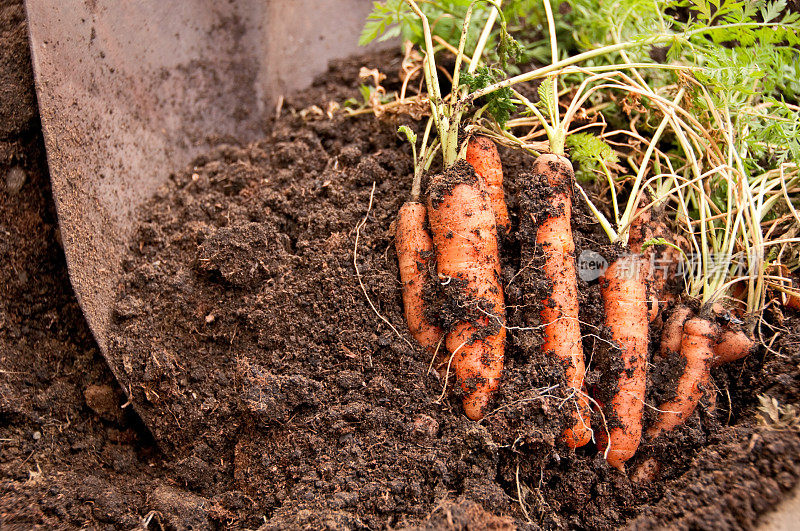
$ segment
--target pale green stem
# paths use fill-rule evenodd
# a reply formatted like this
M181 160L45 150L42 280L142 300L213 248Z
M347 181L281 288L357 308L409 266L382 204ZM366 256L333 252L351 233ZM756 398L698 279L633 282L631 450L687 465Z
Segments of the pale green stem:
M499 13L499 9L502 4L502 0L496 0L496 5L492 5L491 11L486 24L479 38L469 66L467 71L471 74L475 72L486 45L492 29L497 19Z
M620 220L621 226L620 234L625 243L627 243L628 233L628 229L638 203L639 190L648 166L648 162L653 155L656 145L660 139L666 127L670 122L671 114L668 110L664 110L665 115L649 143L641 163L631 190L630 197L627 203L626 208ZM675 100L676 103L682 99L685 89L681 87Z
M551 50L551 64L557 63L559 59L558 50L558 43L555 24L550 0L543 0L547 20ZM558 87L557 76L552 76L552 92L553 96L551 122L555 131L560 130L560 125ZM556 146L551 145L551 149L555 154L560 155L564 154L563 138L555 138Z
M784 24L756 23L737 23L733 24L725 24L709 28L701 28L680 34L662 34L639 40L605 46L584 52L557 62L501 81L474 92L468 96L468 102L491 93L499 89L511 86L516 84L541 78L561 69L596 57L624 50L661 44L665 44L681 40L687 40L694 36L706 33L710 33L724 29L733 29L739 27L762 27L789 26Z
M581 194L590 210L598 221L611 242L618 240L618 235L611 224L605 216L592 202L579 183L575 182L575 186Z
M474 6L478 0L473 0L468 7L463 21L462 30L459 42L458 51L456 55L455 65L453 71L452 92L455 94L459 88L461 63L463 62L464 50L466 44L466 40Z

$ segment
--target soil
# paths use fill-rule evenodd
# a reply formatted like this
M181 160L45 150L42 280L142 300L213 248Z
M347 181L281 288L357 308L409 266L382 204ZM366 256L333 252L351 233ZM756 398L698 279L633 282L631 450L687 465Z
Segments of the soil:
M537 255L519 257L531 227L518 229L519 193L530 202L530 157L502 150L513 229L501 244L509 333L504 381L490 414L478 424L464 418L457 392L429 370L430 358L405 332L391 222L410 191L410 149L394 134L398 124L367 117L330 119L320 110L356 94L360 65L396 72L400 59L388 54L338 62L307 91L288 100L262 140L249 145L223 144L179 170L141 212L142 223L131 244L113 313L118 385L93 342L69 285L48 183L20 1L0 0L2 21L0 87L12 124L0 133L0 257L11 266L0 269L0 395L0 522L4 527L213 528L531 528L753 528L759 515L777 502L798 482L800 442L796 431L759 423L757 394L770 395L782 405L800 403L800 348L796 339L800 318L771 311L766 318L778 336L771 348L714 371L716 410L701 407L686 425L653 444L643 445L631 469L653 455L660 464L659 480L638 485L606 464L593 446L571 451L558 440L567 418L562 369L540 353L536 308L549 289L536 267ZM598 282L580 282L584 344L590 364L589 383L600 381L602 318ZM586 248L605 252L602 233L577 203L574 222L577 254ZM647 403L657 403L673 374L663 369L652 379Z

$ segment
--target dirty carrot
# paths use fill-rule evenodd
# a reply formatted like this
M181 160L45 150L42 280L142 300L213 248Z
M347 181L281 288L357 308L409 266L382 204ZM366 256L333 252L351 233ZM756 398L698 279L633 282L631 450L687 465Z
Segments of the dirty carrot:
M483 417L485 408L499 384L503 366L505 335L505 311L502 286L500 280L500 267L495 218L489 196L472 167L463 161L458 161L443 173L432 178L428 190L428 210L431 232L436 252L437 269L441 283L449 290L453 313L457 316L446 337L446 347L453 357L452 362L458 382L463 392L463 404L466 415L471 419L478 420Z
M606 416L609 422L608 436L601 430L597 430L609 464L622 471L625 462L634 455L640 443L642 428L642 413L645 395L648 342L648 313L646 301L646 289L641 273L641 257L635 254L622 256L613 262L600 280L605 312L605 322L622 362L622 368L616 382L616 389L611 398Z
M535 160L533 170L534 174L545 176L550 186L549 213L538 228L536 242L542 248L545 258L543 270L546 277L551 281L552 289L549 298L543 301L543 308L540 313L544 327L544 339L543 350L556 356L564 367L567 386L572 389L577 406L572 423L563 433L563 438L567 445L573 448L583 446L591 440L590 417L590 408L584 393L585 364L580 330L574 241L571 226L573 168L567 157L544 153Z
M659 416L656 422L646 431L649 438L655 438L660 434L682 424L694 411L710 379L710 368L714 355L714 346L719 333L716 323L708 319L700 317L694 317L685 322L683 329L683 336L681 342L681 354L684 358L686 364L683 372L678 381L675 398L664 403L659 406Z
M419 202L407 201L400 209L396 224L395 244L398 259L405 315L410 332L416 341L434 355L443 334L442 329L432 323L425 317L425 303L423 295L427 281L430 277L429 270L433 256L433 242L425 227L426 217L426 206Z
M680 354L684 324L692 315L692 311L686 306L681 304L675 307L664 325L662 331L660 349L660 357L665 358L669 353Z
M738 331L728 330L723 332L719 340L714 349L714 356L713 365L717 366L738 360L752 353L756 346L755 341L748 336L744 331Z
M472 165L479 177L483 179L490 198L495 217L498 232L507 233L510 229L510 220L504 193L502 164L497 147L491 139L480 136L472 136L469 141L466 152L466 161Z
M645 282L647 295L648 315L649 321L652 322L657 318L660 312L658 291L655 287L653 278L654 272L651 266L651 262L655 255L655 249L652 245L643 251L643 244L654 237L654 233L652 227L652 212L649 210L640 209L630 226L628 244L631 251L641 256L641 271Z

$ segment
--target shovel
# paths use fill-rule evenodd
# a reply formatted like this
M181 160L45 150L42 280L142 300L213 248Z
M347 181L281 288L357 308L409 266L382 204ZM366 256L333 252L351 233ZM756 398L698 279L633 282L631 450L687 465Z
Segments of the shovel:
M372 5L370 0L184 0L180 2L96 0L26 0L37 94L60 230L72 284L94 336L111 367L118 367L107 348L111 308L125 247L136 225L136 210L176 170L181 169L216 139L230 137L245 141L255 138L280 95L308 85L314 76L324 71L330 59L349 55L357 51L357 36Z

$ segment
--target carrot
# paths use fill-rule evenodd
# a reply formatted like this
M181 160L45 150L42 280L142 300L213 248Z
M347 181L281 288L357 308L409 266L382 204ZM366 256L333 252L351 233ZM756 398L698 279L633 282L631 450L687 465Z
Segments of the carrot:
M700 317L694 317L685 322L683 329L683 336L681 342L681 354L685 359L686 363L683 374L679 378L675 398L664 403L659 406L660 414L655 424L648 429L647 434L649 438L655 438L660 434L682 424L693 412L710 380L710 368L714 355L714 346L719 333L716 323L708 319Z
M534 161L533 172L546 177L551 188L548 217L538 227L536 242L542 247L545 257L544 274L552 282L552 290L548 299L543 301L543 308L540 313L544 326L544 351L553 354L564 367L567 386L572 389L576 398L577 408L572 414L573 422L563 433L563 438L567 445L573 448L585 445L591 438L590 419L591 411L584 392L585 364L580 330L574 243L571 225L573 167L567 158L551 154L543 154Z
M756 346L756 342L743 331L726 330L721 336L714 349L714 356L713 365L717 366L738 360L752 353Z
M428 191L428 211L439 275L454 293L453 300L454 311L461 312L446 336L446 346L451 354L457 380L464 394L463 404L466 415L474 421L483 417L485 408L499 384L503 365L505 337L505 311L500 274L500 266L495 219L489 195L471 165L458 160L452 167L431 179Z
M486 189L489 194L498 232L508 233L510 229L510 220L504 193L502 165L498 151L493 141L488 138L479 136L474 136L469 139L466 154L466 161L474 168L476 173L485 181Z
M647 297L648 318L651 323L657 318L660 312L659 299L659 294L653 283L654 270L652 271L651 263L655 255L655 248L651 246L642 251L643 244L654 237L652 210L639 210L635 218L630 224L628 244L631 251L641 256L641 273L645 281Z
M659 315L665 298L664 290L670 273L674 271L680 257L680 252L672 246L665 246L664 250L655 245L651 245L643 249L645 243L657 238L672 242L676 239L663 218L664 214L662 209L639 210L631 224L628 243L631 252L642 254L643 264L642 272L646 281L648 297L648 309L650 322L655 321Z
M426 208L421 202L407 201L400 209L396 225L395 245L398 258L403 300L406 320L412 337L433 355L443 335L442 329L431 323L425 316L423 295L427 279L430 279L429 266L433 256L433 241L425 228Z
M608 463L622 471L625 462L634 455L640 442L642 429L642 412L645 395L649 327L645 285L641 273L641 257L635 254L620 257L612 263L601 278L601 294L604 302L605 322L622 360L622 369L618 377L616 390L606 405L609 426L608 435L597 429L600 440L600 447L605 450Z
M681 349L681 344L684 324L692 315L691 309L684 305L678 305L673 310L670 316L667 320L662 330L660 350L660 356L663 358L672 353L679 354Z

